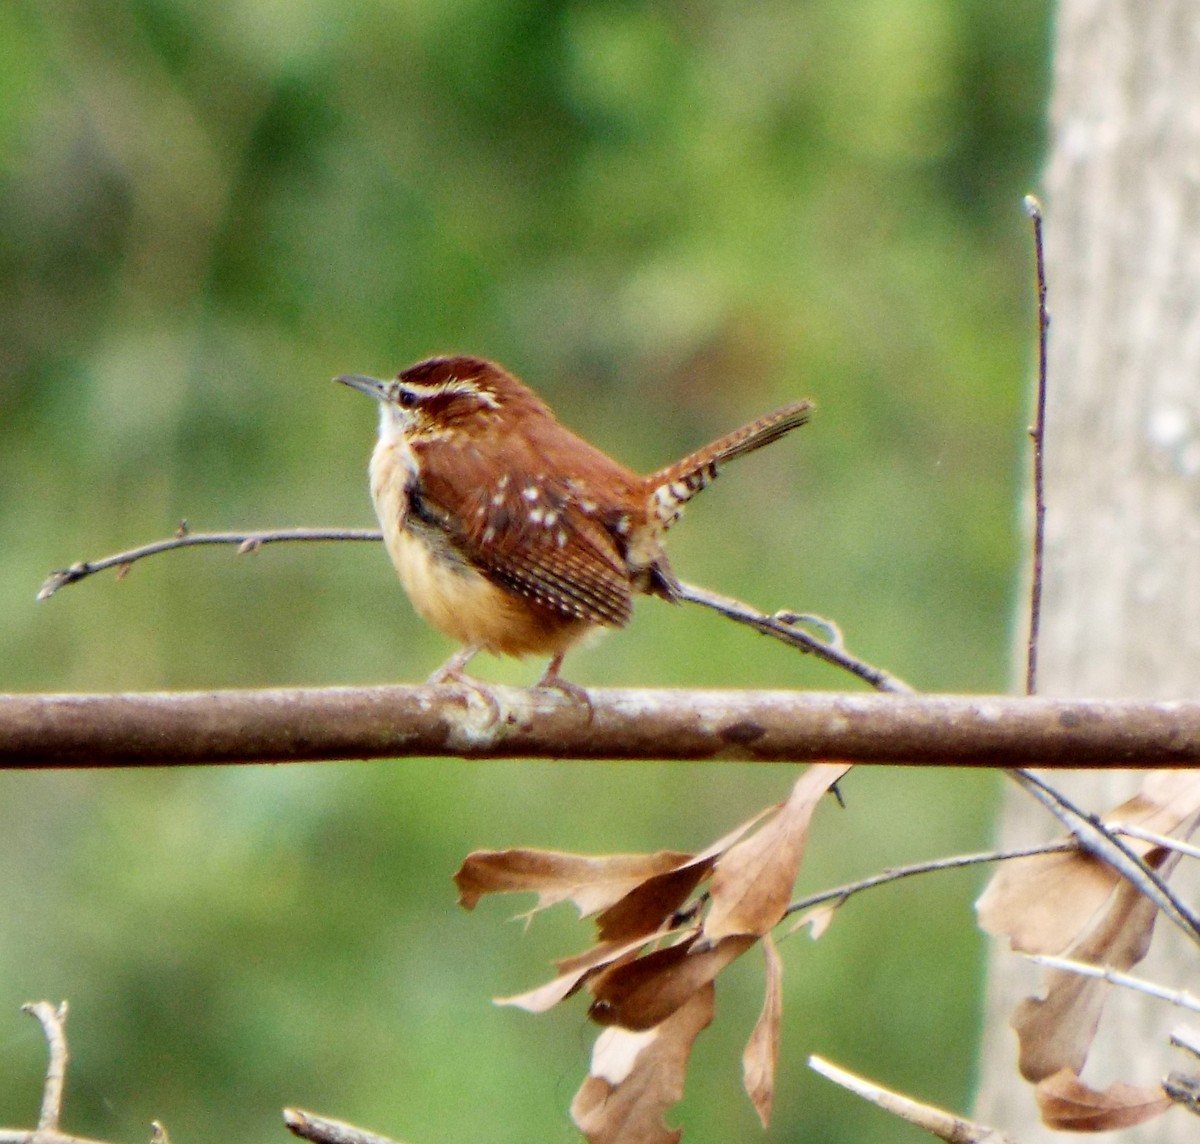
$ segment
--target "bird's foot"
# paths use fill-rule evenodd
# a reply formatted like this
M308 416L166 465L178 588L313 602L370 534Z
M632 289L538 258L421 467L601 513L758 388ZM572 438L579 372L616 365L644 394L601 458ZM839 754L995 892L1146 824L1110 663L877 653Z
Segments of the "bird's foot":
M589 695L586 689L561 677L559 670L563 657L559 655L554 658L539 681L535 686L540 689L551 689L560 691L586 709L588 723L592 721L594 714L594 709Z
M456 653L428 677L426 685L431 686L442 685L450 683L457 684L480 698L488 708L491 714L490 724L498 722L502 714L500 703L493 691L483 682L465 673L465 666L478 650L473 647L467 647Z

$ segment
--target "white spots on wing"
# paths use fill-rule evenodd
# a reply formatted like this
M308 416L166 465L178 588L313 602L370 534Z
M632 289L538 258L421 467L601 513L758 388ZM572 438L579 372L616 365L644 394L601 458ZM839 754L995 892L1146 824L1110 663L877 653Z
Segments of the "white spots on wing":
M568 503L573 500L582 514L586 516L593 516L598 510L599 504L590 494L590 489L586 481L575 478L569 478L566 483L567 496L565 499Z
M547 537L559 522L561 514L558 510L544 507L539 504L535 504L528 510L528 521L533 525L538 525L547 530ZM564 534L564 529L560 526L557 531L560 536ZM556 540L560 547L564 544L565 540Z
M482 525L487 520L508 522L512 513L514 525L523 516L529 537L543 544L563 549L569 546L575 525L581 525L580 517L595 518L601 511L601 502L584 481L572 478L564 482L553 480L545 473L525 474L508 472L497 475L486 498L475 509L475 515ZM621 514L611 527L620 535L627 537L634 531L631 514ZM498 523L492 523L479 534L483 545L492 543L500 531ZM671 492L664 492L669 500Z

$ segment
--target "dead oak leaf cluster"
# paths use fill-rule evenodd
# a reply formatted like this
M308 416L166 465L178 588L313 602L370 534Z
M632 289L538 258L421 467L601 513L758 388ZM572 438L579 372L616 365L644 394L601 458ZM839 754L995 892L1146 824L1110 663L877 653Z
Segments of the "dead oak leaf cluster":
M663 1119L667 1110L682 1098L687 1064L695 1038L711 1023L715 1008L715 988L710 981L660 1025L641 1034L615 1027L604 1030L595 1043L589 1075L571 1102L572 1119L592 1144L678 1144L683 1130L667 1128Z
M478 852L469 855L455 877L462 905L470 910L485 894L523 891L538 894L533 913L562 901L572 901L583 917L594 917L598 944L556 963L557 977L532 991L498 1001L537 1013L550 1008L586 987L592 996L588 1017L604 1028L595 1045L590 1072L572 1103L572 1117L591 1144L675 1144L683 1133L665 1126L664 1113L681 1098L686 1066L695 1037L712 1021L717 976L759 941L766 952L765 1004L743 1055L744 1085L765 1127L771 1111L782 1011L781 964L768 935L785 915L804 852L812 816L819 802L850 767L842 764L816 764L802 774L787 801L755 816L698 854L665 851L643 855L588 856L530 849Z
M1013 949L1028 953L1055 955L1124 972L1143 959L1150 945L1157 908L1110 866L1081 850L1023 858L1005 864L991 881L977 904L980 927L995 935L1008 937ZM1103 1131L1132 1126L1157 1116L1172 1105L1161 1090L1115 1082L1102 1091L1093 1090L1081 1078L1109 988L1107 981L1053 968L1044 974L1042 995L1023 999L1011 1020L1018 1036L1020 1074L1033 1084L1043 1123L1060 1130ZM1200 821L1200 774L1181 771L1149 772L1139 793L1104 816L1108 825L1135 825L1155 834L1185 840ZM1179 853L1135 838L1126 845L1164 880L1179 862Z

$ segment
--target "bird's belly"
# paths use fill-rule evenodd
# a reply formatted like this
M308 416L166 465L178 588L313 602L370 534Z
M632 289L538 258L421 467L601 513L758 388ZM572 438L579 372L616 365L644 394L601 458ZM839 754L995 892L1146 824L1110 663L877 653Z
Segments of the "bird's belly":
M460 643L494 653L512 656L560 654L583 637L593 624L543 608L494 584L475 569L436 550L418 534L406 528L387 531L387 548L404 588L419 616Z

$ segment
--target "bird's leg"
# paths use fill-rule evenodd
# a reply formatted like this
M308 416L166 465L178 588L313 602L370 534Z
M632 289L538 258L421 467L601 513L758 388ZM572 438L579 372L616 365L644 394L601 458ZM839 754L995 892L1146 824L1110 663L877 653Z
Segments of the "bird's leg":
M587 708L589 723L594 713L590 698L586 689L561 677L559 672L565 653L558 653L553 658L541 678L535 686L539 688L558 690Z
M496 723L501 717L500 704L493 691L481 681L467 674L464 669L466 665L480 649L476 646L468 645L454 654L440 667L427 678L426 685L439 685L449 683L456 683L476 694L486 703L492 714L491 722Z
M467 664L479 650L476 646L468 645L452 655L449 659L430 675L426 681L427 685L435 685L452 681L462 683L468 686L475 686L477 681L472 680L466 675L464 670Z

